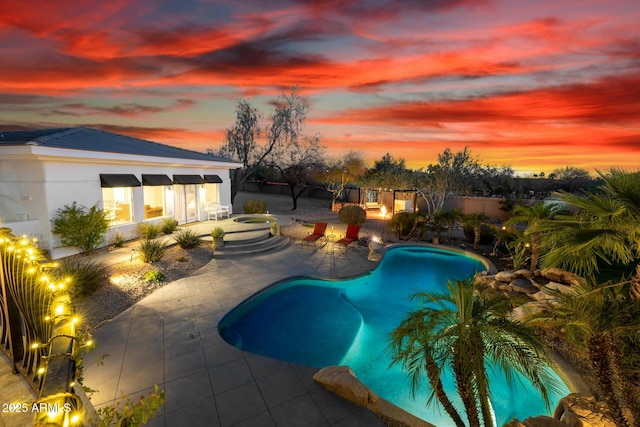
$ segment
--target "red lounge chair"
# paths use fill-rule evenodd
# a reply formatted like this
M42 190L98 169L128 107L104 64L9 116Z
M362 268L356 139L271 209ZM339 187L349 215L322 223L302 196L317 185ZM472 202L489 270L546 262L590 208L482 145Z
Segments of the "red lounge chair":
M323 222L319 222L315 224L313 232L306 237L302 241L303 246L305 242L309 243L313 243L315 249L316 242L321 239L326 239L325 234L327 223Z
M338 244L343 245L346 251L351 243L359 241L358 236L360 225L348 225L345 236L339 240L334 243Z

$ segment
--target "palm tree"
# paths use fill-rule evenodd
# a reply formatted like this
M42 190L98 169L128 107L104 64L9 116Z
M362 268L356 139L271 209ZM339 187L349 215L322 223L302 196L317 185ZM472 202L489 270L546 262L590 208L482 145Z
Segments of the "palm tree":
M457 208L451 210L444 213L444 219L448 225L447 236L447 244L451 244L452 237L454 228L457 221L461 220L464 216L462 210Z
M501 295L486 297L475 294L472 277L464 281L448 282L448 293L417 293L412 297L426 304L422 308L410 313L392 333L389 347L392 354L392 364L400 364L407 370L410 377L414 395L424 375L432 387L426 403L430 405L435 397L459 427L466 425L442 387L441 380L444 368L449 368L453 374L457 391L461 399L470 426L481 426L493 426L494 422L490 402L491 396L485 361L490 361L511 380L513 370L530 380L548 404L548 393L556 389L557 383L548 370L548 362L540 340L531 328L505 317L511 308L509 299Z
M540 224L545 223L555 218L559 211L556 204L537 203L529 206L518 205L514 206L513 215L505 224L511 226L524 222L528 225L524 235L529 238L531 257L530 269L535 270L538 266L541 253L541 238L544 231L537 228Z
M488 223L489 218L486 214L482 213L472 213L474 214L464 215L463 220L464 224L473 228L474 236L474 250L477 250L479 246L481 236L481 232L482 226Z
M568 295L557 292L552 293L559 304L550 312L542 312L531 316L527 323L533 326L562 330L569 341L586 349L597 387L597 397L606 402L617 426L640 426L640 398L634 388L630 375L624 374L625 370L622 364L623 357L624 339L636 335L640 326L640 303L622 295L618 287L589 287L574 286L575 293ZM635 425L627 418L628 413L635 414Z
M640 249L640 172L628 172L618 169L611 169L608 174L599 173L604 183L597 193L590 193L580 196L564 192L560 193L561 200L574 206L580 211L572 218L561 221L553 221L539 226L541 230L551 231L545 235L545 245L552 249L543 257L543 264L547 266L557 266L587 277L593 277L599 270L599 262L607 263L616 262L626 265L636 261ZM640 267L636 271L635 280L631 281L630 295L640 298Z

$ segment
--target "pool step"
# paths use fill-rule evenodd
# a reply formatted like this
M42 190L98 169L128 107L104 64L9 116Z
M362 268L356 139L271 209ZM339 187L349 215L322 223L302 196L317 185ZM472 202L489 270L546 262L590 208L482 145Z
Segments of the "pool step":
M227 240L227 235L225 235L225 242L224 246L220 248L216 248L215 257L230 257L246 255L252 255L281 250L290 245L290 239L280 236L273 236L269 235L242 240Z

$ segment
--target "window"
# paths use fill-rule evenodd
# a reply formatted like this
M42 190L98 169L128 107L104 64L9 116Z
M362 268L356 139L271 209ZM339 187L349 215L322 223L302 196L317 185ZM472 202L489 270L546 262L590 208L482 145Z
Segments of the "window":
M144 218L147 219L167 215L167 210L169 210L169 216L172 210L167 208L166 202L169 198L164 196L172 186L173 184L172 180L166 175L160 174L142 174L143 193L144 203Z
M102 187L103 208L108 214L108 218L114 224L128 223L133 221L132 206L132 187L118 187L106 188Z
M151 186L143 185L144 211L144 217L147 219L158 217L165 215L165 204L164 202L165 186Z

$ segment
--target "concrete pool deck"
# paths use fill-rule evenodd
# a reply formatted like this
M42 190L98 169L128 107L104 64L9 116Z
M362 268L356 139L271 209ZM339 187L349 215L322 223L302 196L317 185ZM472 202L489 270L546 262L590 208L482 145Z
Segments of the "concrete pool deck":
M328 277L351 276L368 272L378 264L367 260L367 248L357 248L344 255L330 245L317 250L303 249L298 241L282 251L243 258L215 259L192 275L169 284L148 296L98 329L94 335L100 347L85 357L85 385L99 391L90 397L96 408L109 404L123 392L134 399L151 391L156 384L166 392L166 402L157 416L149 422L150 426L384 426L380 419L370 412L326 391L312 381L315 369L244 352L226 343L218 334L217 325L222 316L247 297L268 285L291 276L307 276ZM102 367L95 364L99 355L109 353Z

